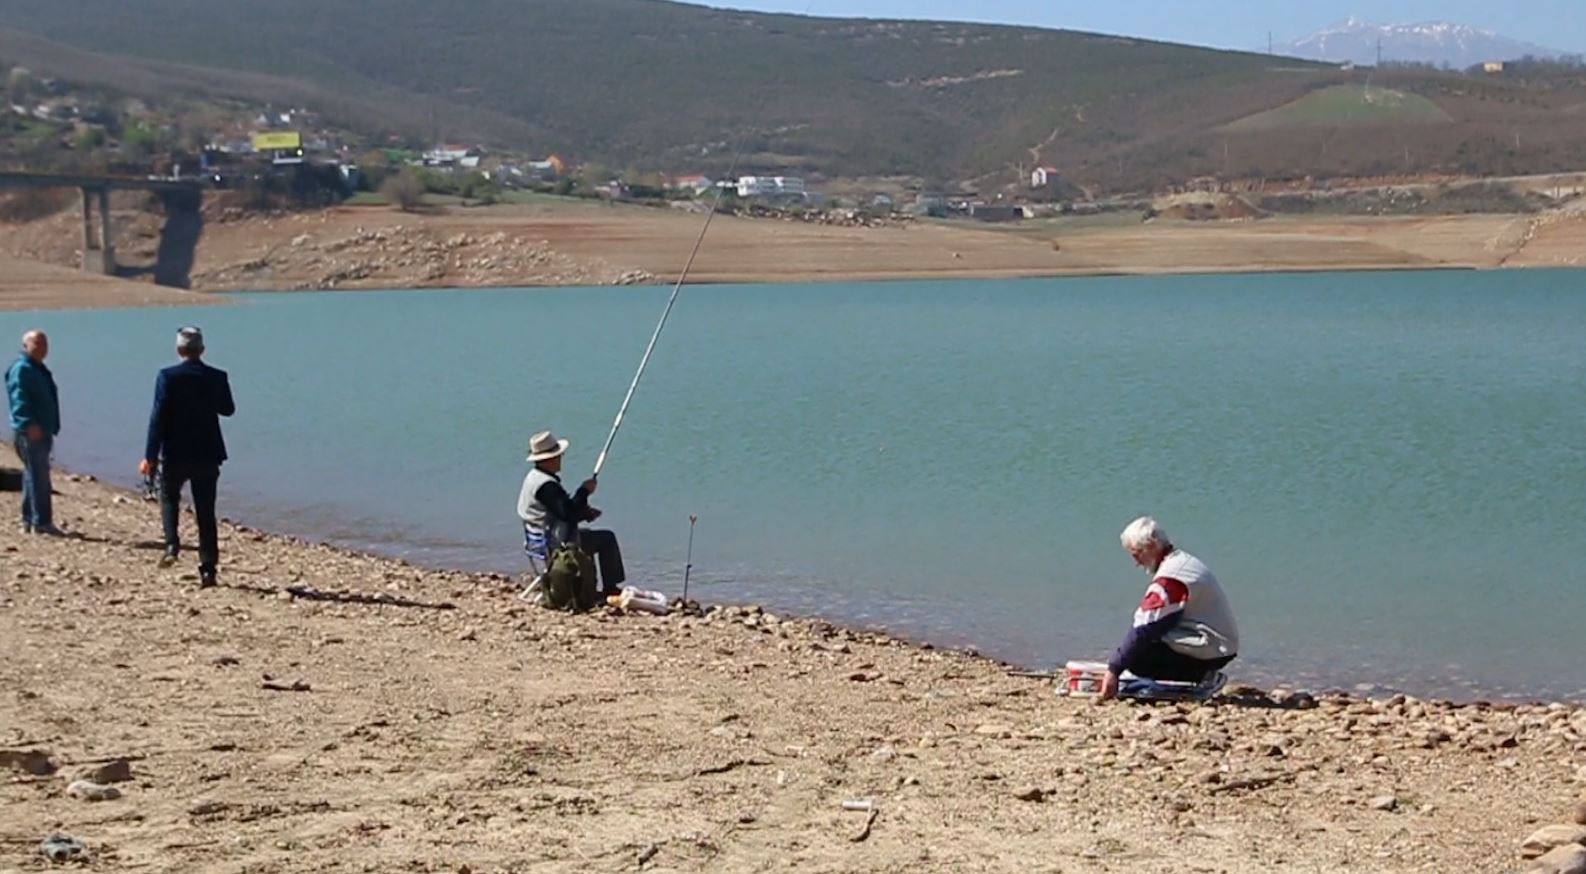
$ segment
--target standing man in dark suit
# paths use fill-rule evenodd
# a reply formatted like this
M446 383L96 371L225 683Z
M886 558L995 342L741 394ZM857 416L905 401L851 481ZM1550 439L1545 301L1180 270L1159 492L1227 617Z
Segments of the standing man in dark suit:
M174 565L180 550L179 521L181 489L190 482L200 541L200 586L215 586L219 555L216 498L221 463L228 459L218 417L234 415L235 406L226 372L203 364L204 339L198 327L182 327L177 336L177 351L183 362L162 370L157 377L145 451L139 472L148 477L159 460L165 551L161 566Z

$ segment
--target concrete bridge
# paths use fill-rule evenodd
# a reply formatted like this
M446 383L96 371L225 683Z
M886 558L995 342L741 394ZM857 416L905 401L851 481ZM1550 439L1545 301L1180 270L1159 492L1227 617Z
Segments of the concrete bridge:
M84 238L83 245L82 269L87 272L106 275L117 275L109 200L110 190L140 190L175 196L166 198L167 203L185 203L195 212L201 203L201 186L195 181L148 178L86 175L65 175L0 171L0 189L17 188L77 188L81 190ZM97 235L94 217L96 199L98 208Z

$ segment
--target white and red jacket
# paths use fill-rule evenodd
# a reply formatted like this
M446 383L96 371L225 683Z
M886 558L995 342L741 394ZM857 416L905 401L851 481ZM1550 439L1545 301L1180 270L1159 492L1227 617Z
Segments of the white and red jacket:
M1237 626L1227 599L1216 578L1204 563L1189 553L1176 549L1163 559L1135 614L1132 628L1108 664L1114 672L1124 671L1146 648L1160 642L1184 656L1208 661L1237 655L1239 643Z

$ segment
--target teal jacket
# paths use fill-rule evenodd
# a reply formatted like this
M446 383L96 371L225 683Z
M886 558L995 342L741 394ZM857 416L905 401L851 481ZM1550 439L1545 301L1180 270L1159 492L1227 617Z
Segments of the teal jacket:
M10 423L12 430L20 435L29 424L37 424L50 436L58 435L60 430L60 415L57 388L51 372L43 363L34 361L24 353L6 370L5 380L9 401Z

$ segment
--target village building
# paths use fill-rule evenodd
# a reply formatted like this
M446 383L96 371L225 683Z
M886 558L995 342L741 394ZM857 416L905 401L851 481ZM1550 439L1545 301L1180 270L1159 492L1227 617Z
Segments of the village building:
M741 176L737 184L737 193L740 198L793 199L804 199L807 193L804 180L800 177L784 176Z

